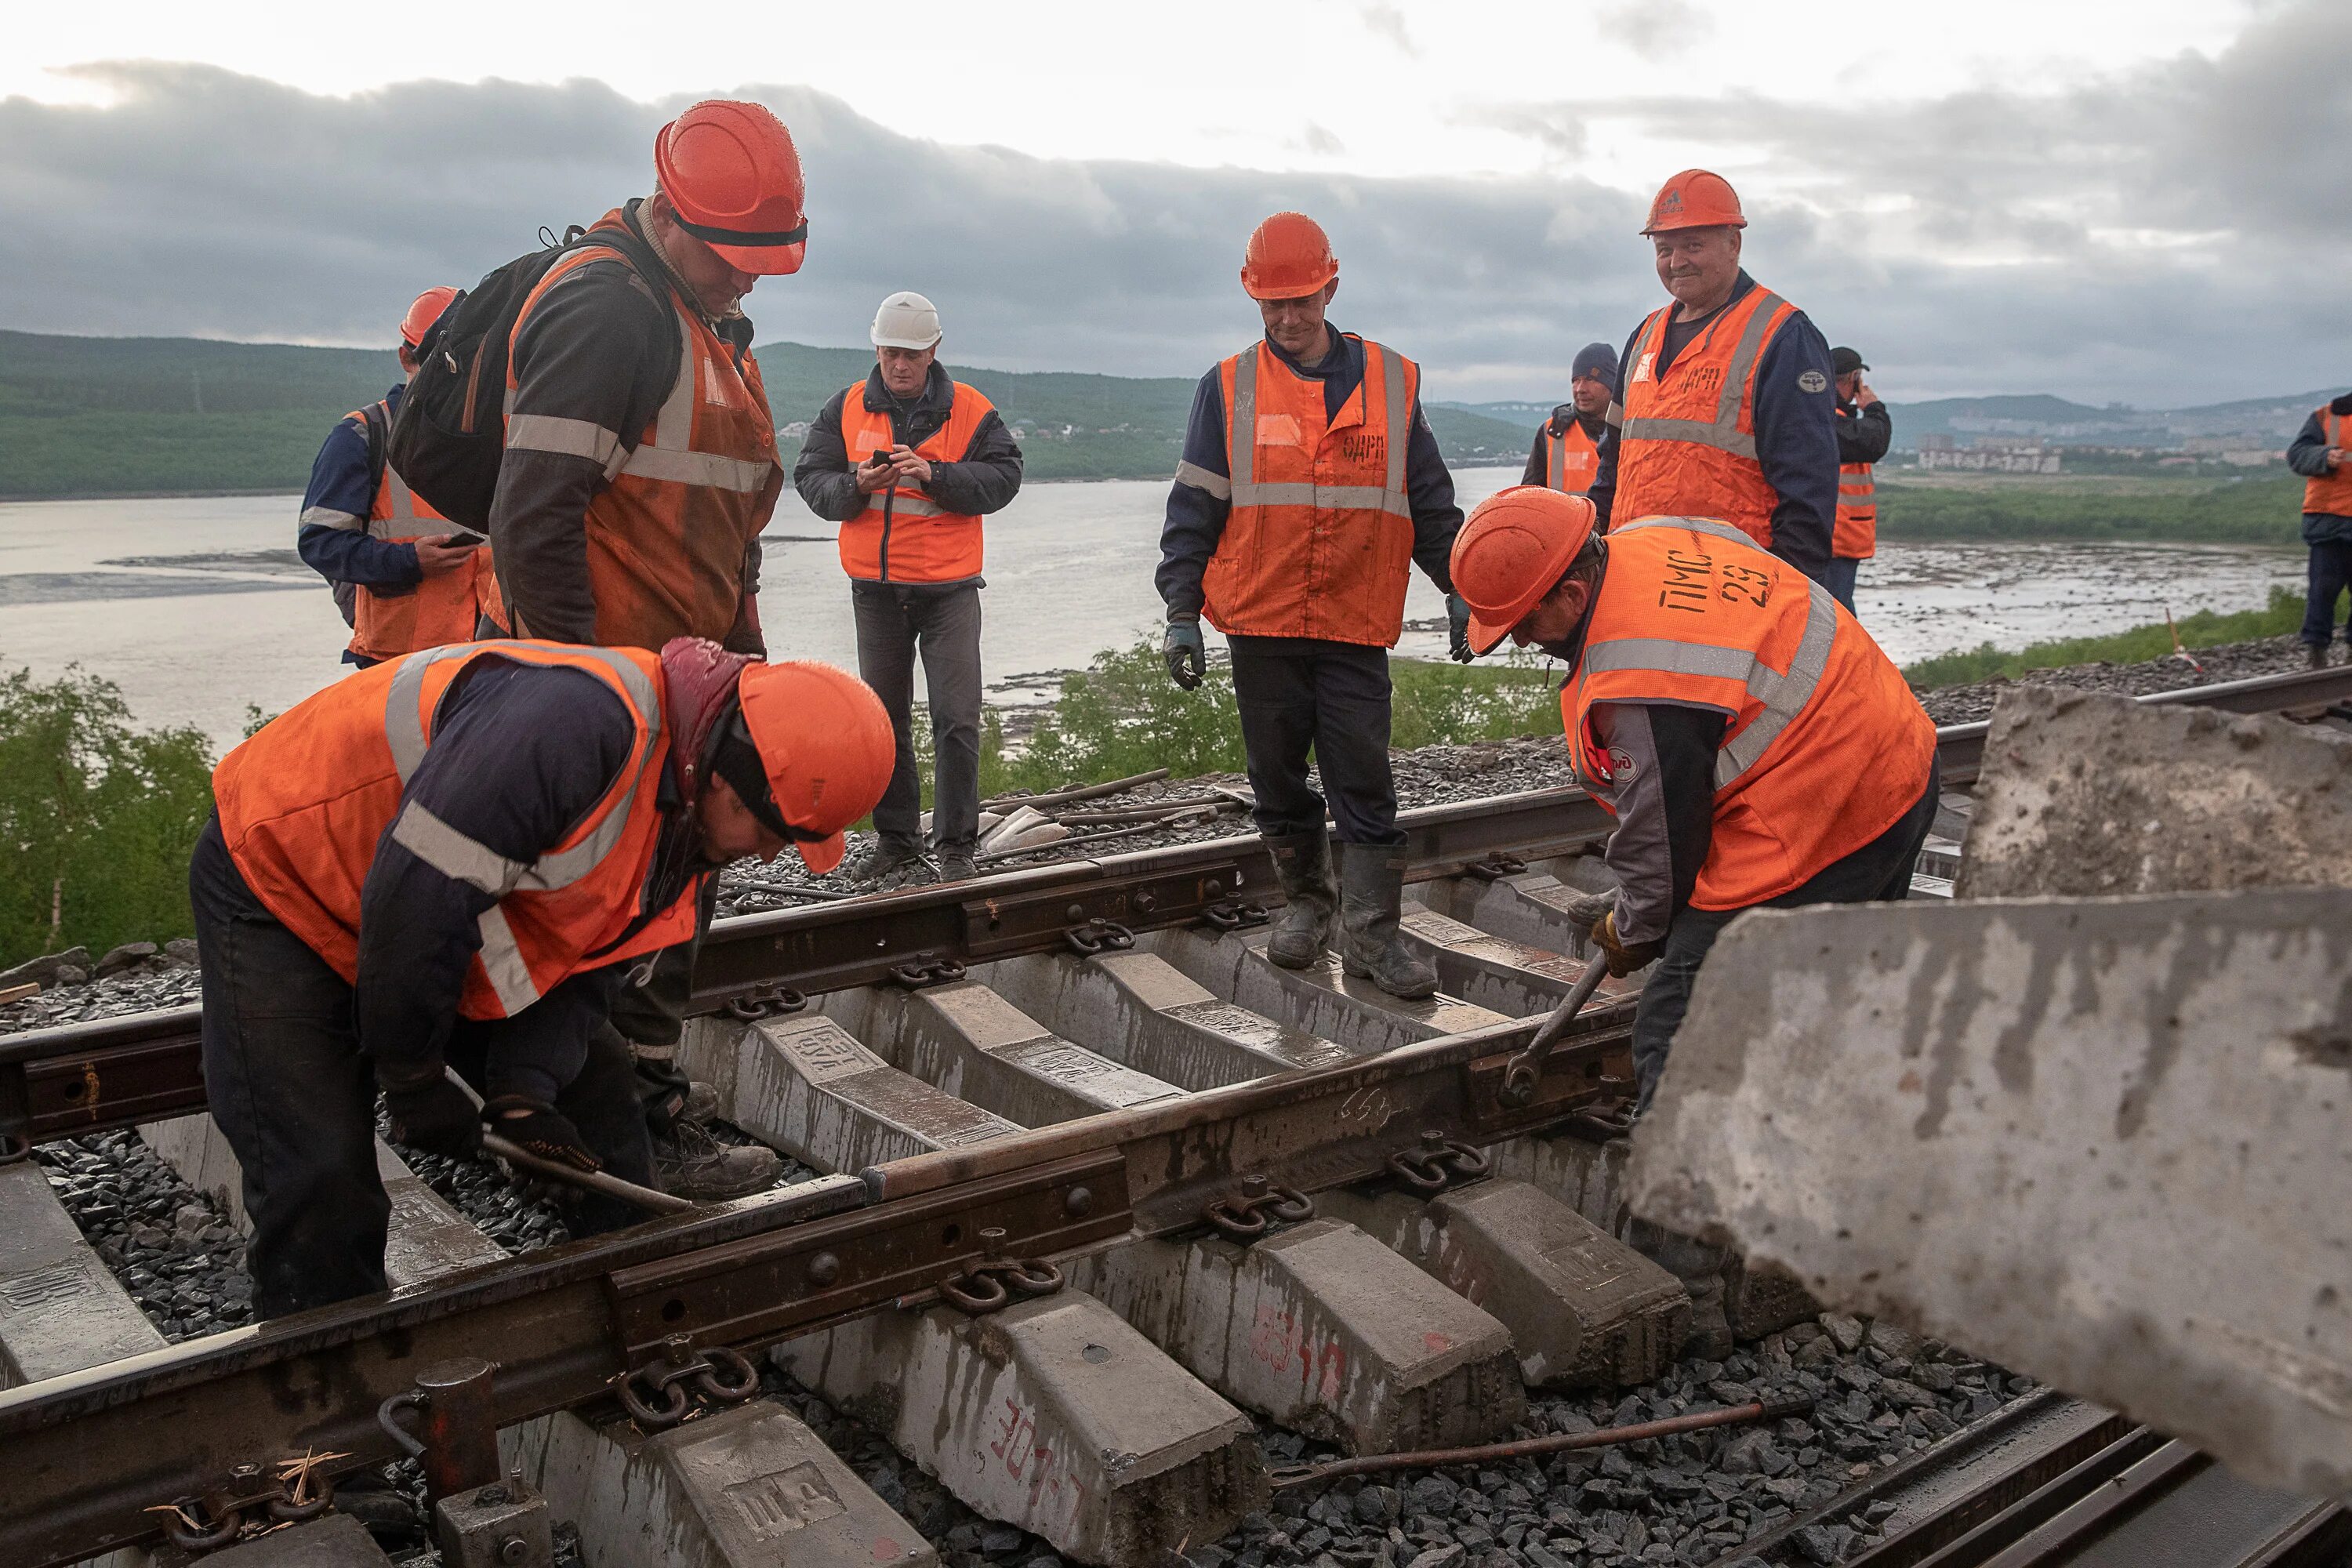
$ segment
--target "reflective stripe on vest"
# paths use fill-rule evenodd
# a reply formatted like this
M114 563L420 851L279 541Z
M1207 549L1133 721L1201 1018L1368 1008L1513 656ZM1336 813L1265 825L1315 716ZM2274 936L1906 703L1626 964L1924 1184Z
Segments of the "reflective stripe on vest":
M1876 515L1873 464L1842 464L1831 542L1832 557L1854 560L1867 559L1874 553Z
M1597 474L1597 444L1584 430L1580 420L1571 420L1564 432L1554 434L1546 426L1547 461L1547 487L1572 494L1586 494Z
M2347 461L2333 472L2306 478L2302 510L2307 513L2337 516L2352 516L2352 461ZM2339 448L2346 445L2346 416L2334 414L2330 405L2324 405L2315 412L2326 447Z
M1621 638L1586 647L1579 665L1580 677L1614 669L1644 668L1738 680L1765 709L1718 751L1714 772L1715 788L1726 789L1751 768L1811 700L1827 667L1837 627L1837 605L1826 588L1800 577L1808 594L1808 615L1801 639L1787 671L1776 671L1745 649L1654 638ZM1753 542L1738 529L1708 519L1645 519L1615 532L1628 533L1653 527L1672 526L1749 545Z
M1754 303L1727 364L1718 394L1714 420L1648 417L1625 420L1621 433L1623 439L1689 442L1753 460L1757 455L1753 434L1739 430L1739 416L1761 350L1785 301L1759 286L1738 303ZM1664 321L1675 307L1669 306L1654 314L1644 329L1643 351L1654 356L1663 346ZM1696 345L1685 345L1685 356Z
M1771 291L1753 286L1710 320L1664 371L1659 371L1674 305L1653 313L1634 336L1634 360L1613 414L1620 429L1612 521L1654 515L1712 517L1728 521L1768 550L1772 542L1772 514L1778 497L1757 459L1753 431L1753 387L1765 351L1794 309Z
M1262 483L1255 481L1257 376L1263 343L1253 345L1239 356L1235 366L1234 405L1229 416L1229 433L1252 432L1252 440L1229 439L1229 460L1233 468L1229 498L1234 507L1290 505L1340 509L1376 510L1410 520L1412 513L1404 476L1410 434L1405 362L1396 354L1382 352L1386 419L1386 473L1382 486L1320 486L1311 483Z

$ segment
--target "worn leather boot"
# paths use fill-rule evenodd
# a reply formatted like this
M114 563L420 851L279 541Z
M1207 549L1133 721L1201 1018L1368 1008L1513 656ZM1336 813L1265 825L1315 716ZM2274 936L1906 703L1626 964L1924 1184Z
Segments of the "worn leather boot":
M1401 998L1430 996L1437 988L1436 970L1408 947L1398 932L1403 875L1408 861L1401 849L1350 845L1342 853L1340 920L1343 931L1341 952L1344 969L1350 975L1370 978L1381 989Z
M1265 952L1271 963L1289 969L1306 968L1319 957L1328 943L1339 900L1326 833L1320 828L1303 834L1265 837L1286 903L1274 920Z

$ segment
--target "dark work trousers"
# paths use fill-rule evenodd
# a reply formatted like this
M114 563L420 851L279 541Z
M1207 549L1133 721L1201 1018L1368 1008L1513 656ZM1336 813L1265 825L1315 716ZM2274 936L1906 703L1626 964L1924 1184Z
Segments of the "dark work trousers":
M958 584L906 584L853 581L852 590L860 676L880 697L892 720L897 743L896 765L887 789L872 816L882 841L902 848L920 846L920 788L911 728L913 669L919 648L929 709L935 766L932 845L970 851L978 834L980 731L982 693L980 588L985 584L976 579Z
M207 825L191 860L190 889L199 946L203 1008L202 1057L211 1110L241 1163L244 1198L252 1226L247 1255L259 1315L273 1317L385 1289L383 1256L390 1209L374 1155L376 1084L355 1032L352 987L260 904L232 861L216 819ZM612 976L594 970L564 983L513 1019L459 1022L449 1041L446 1059L480 1089L488 1056L530 1060L563 1076L556 1102L614 1174L643 1184L653 1180L651 1152L625 1042L603 1020ZM617 1200L585 1195L563 1212L574 1237L611 1230L642 1216Z
M1255 821L1262 835L1272 837L1321 830L1328 803L1307 781L1310 747L1340 843L1388 847L1405 842L1395 824L1397 803L1389 753L1392 690L1385 648L1318 639L1229 636L1228 641L1249 779L1256 800Z
M719 878L715 874L705 877L697 900L697 924L694 935L687 941L657 952L650 961L637 961L620 966L621 979L609 1011L611 1023L629 1044L635 1055L667 1070L674 1065L692 984L696 957L714 917ZM649 1079L645 1086L649 1101L667 1095L670 1086Z
M1823 584L1836 600L1851 613L1854 612L1854 592L1860 559L1832 556L1828 563Z
M1646 1110L1654 1094L1674 1037L1686 1012L1696 973L1720 933L1746 910L1709 910L1685 906L1673 916L1660 957L1638 1000L1632 1043L1638 1086L1637 1110ZM1933 764L1925 792L1906 815L1874 839L1834 862L1796 889L1754 907L1781 909L1820 904L1903 900L1907 899L1917 858L1935 819L1940 799L1940 763Z
M2352 584L2352 541L2331 540L2310 542L2305 616L2300 636L2305 645L2325 649L2331 643L2337 625L2336 612L2339 600Z

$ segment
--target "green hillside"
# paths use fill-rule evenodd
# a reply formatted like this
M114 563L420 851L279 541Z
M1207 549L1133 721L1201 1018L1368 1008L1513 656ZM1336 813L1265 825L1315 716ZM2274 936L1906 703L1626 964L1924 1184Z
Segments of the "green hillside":
M300 490L320 442L339 416L378 396L400 376L391 353L170 339L101 339L0 331L0 499L240 490ZM1022 374L952 366L953 374L981 389L1023 432L1031 479L1162 479L1174 471L1194 384L1187 378L1142 379L1066 373ZM866 374L871 352L775 342L757 350L780 426L807 421L831 395ZM1450 463L1516 460L1526 446L1518 427L1460 409L1432 408L1431 418ZM783 441L788 461L799 442Z

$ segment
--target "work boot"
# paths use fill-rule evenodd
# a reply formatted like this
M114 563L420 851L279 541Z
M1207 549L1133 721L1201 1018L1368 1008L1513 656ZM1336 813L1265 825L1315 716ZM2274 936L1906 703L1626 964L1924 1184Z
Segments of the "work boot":
M2326 645L2306 645L2306 668L2315 670L2327 668L2329 664L2329 650Z
M1340 921L1343 931L1341 952L1345 973L1371 979L1382 991L1407 999L1429 996L1438 988L1435 969L1409 948L1398 931L1406 857L1401 848L1351 845L1342 853Z
M698 1202L721 1202L761 1191L773 1184L781 1170L781 1160L774 1151L760 1145L733 1146L721 1143L698 1122L680 1120L667 1137L654 1140L656 1185L672 1195Z
M973 847L969 845L939 847L935 852L940 881L943 883L969 880L978 875Z
M1637 1217L1627 1225L1623 1238L1627 1245L1678 1279L1692 1303L1692 1316L1679 1353L1682 1357L1720 1361L1731 1353L1735 1343L1728 1321L1725 1274L1733 1258L1727 1249L1705 1243Z
M1302 969L1316 962L1328 942L1339 899L1326 833L1319 827L1307 833L1263 837L1271 854L1286 902L1273 921L1266 950L1268 960L1284 968Z
M877 879L921 858L919 849L911 844L881 837L848 866L848 875L858 881Z

